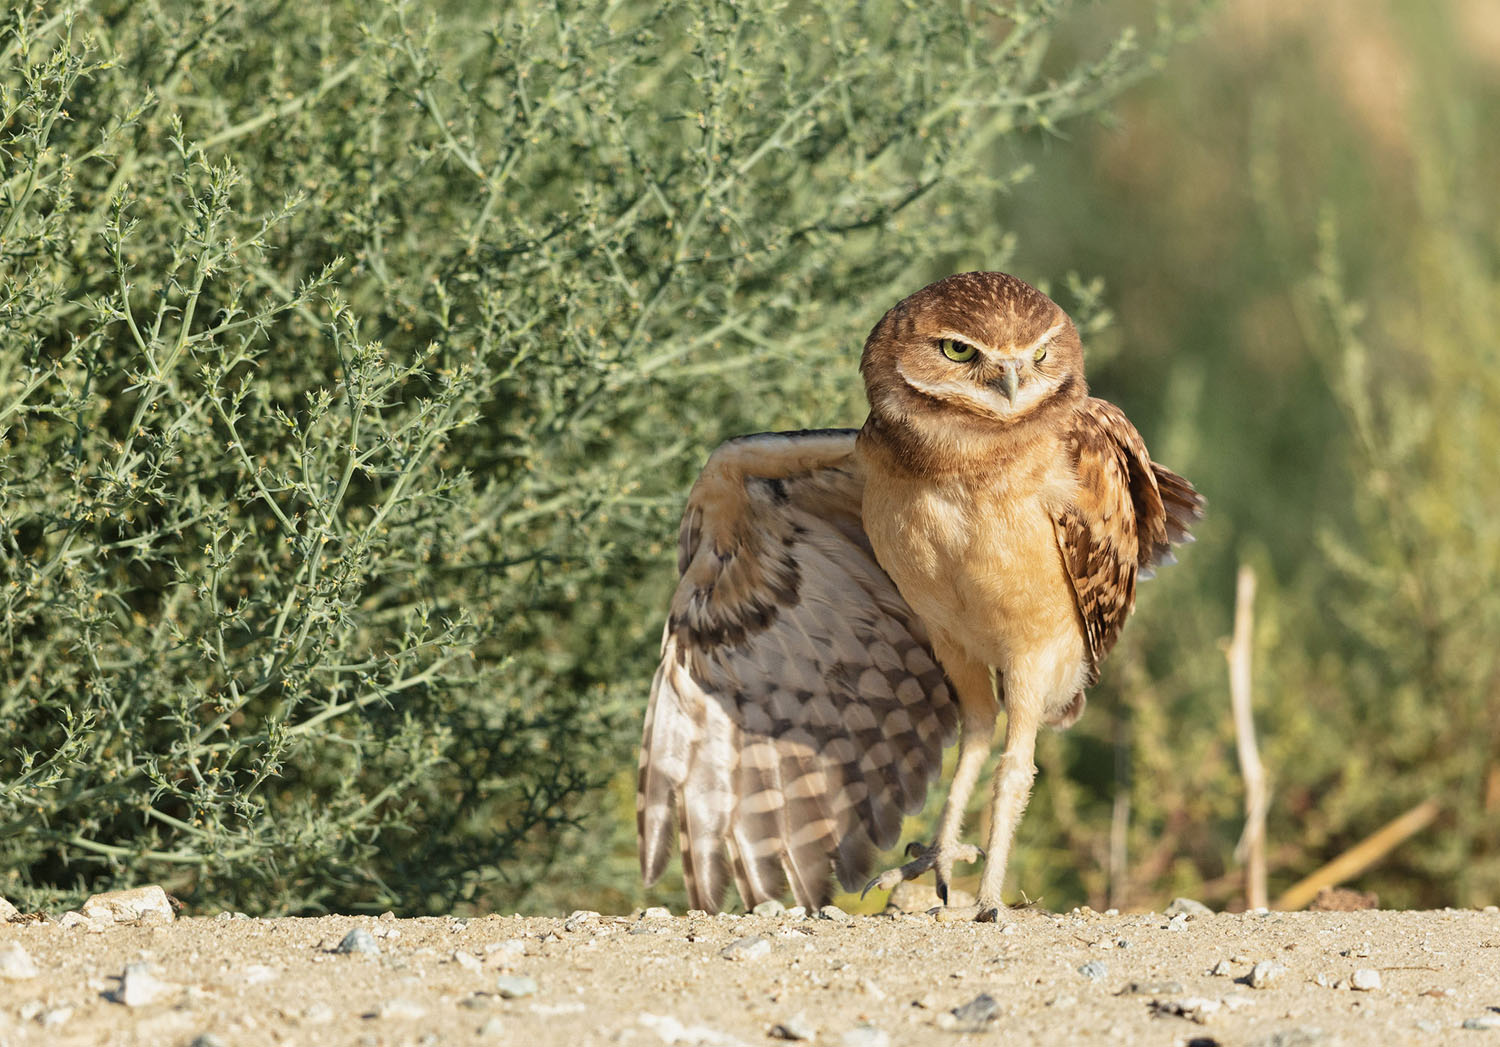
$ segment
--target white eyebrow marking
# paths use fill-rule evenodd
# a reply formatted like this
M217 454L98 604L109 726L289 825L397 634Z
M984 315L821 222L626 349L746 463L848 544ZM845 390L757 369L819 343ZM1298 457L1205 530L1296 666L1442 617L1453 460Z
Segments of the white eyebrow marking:
M970 336L958 334L950 329L942 329L938 334L938 341L955 341L964 345L968 345L985 352L994 352L990 347L979 342Z
M1058 334L1065 324L1065 320L1060 319L1050 328L1028 346L1018 355L1029 356L1043 346L1047 344Z

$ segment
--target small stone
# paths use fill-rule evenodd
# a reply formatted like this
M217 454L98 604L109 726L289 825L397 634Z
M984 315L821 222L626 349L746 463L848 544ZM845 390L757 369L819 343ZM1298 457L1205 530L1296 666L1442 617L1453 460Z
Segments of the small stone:
M498 1038L505 1035L505 1023L497 1016L491 1016L477 1029L477 1035L486 1038Z
M793 1041L802 1041L811 1040L816 1037L816 1029L803 1014L799 1013L784 1019L771 1027L769 1034L772 1038Z
M1164 915L1171 917L1182 915L1193 917L1212 915L1213 911L1209 907L1198 901L1184 897L1178 897L1173 900L1164 911Z
M36 977L41 972L23 946L17 942L10 942L0 946L0 978L12 980L23 980Z
M589 923L599 918L600 914L596 911L588 910L575 910L567 919L564 924L564 930L570 932L577 931Z
M798 920L806 918L807 912L805 907L798 905L787 909L786 914L789 918Z
M535 994L538 990L538 984L533 978L526 976L502 976L497 977L495 984L495 990L498 995L506 999L518 998Z
M15 906L2 896L0 896L0 923L7 922L19 916L20 912Z
M156 884L132 889L101 893L90 897L82 907L83 914L92 920L100 920L102 912L115 922L138 922L151 913L170 923L175 917L171 902L163 888Z
M382 1002L373 1013L365 1016L369 1018L405 1020L418 1020L425 1016L427 1009L415 1001L404 998L394 998Z
M1164 928L1169 931L1181 931L1185 929L1189 918L1187 913L1183 912L1179 912L1171 917Z
M1086 978L1092 981L1099 981L1108 976L1108 966L1098 961L1089 961L1078 968L1078 972Z
M759 903L753 907L752 914L756 916L769 917L779 916L786 913L786 908L780 900L769 899Z
M1500 1014L1491 1014L1467 1019L1462 1024L1462 1029L1476 1031L1490 1031L1500 1029Z
M74 1013L74 1008L67 1006L57 1006L40 1011L34 1019L44 1028L56 1028L66 1023Z
M672 914L669 908L662 906L653 906L646 909L641 915L641 919L646 920L668 920L672 919Z
M76 910L63 912L58 921L60 927L67 929L79 927L92 932L101 931L114 924L113 918L101 910L101 919L95 920Z
M842 1047L889 1047L890 1037L886 1032L873 1025L863 1024L847 1031L842 1035L841 1040Z
M175 987L156 978L145 963L132 963L127 965L119 979L121 984L108 996L114 1001L129 1007L142 1006L153 1002L170 993Z
M1367 968L1355 969L1350 979L1350 987L1357 991L1370 991L1379 990L1382 986L1382 979L1378 970Z
M1246 984L1255 989L1263 989L1268 987L1283 976L1286 972L1286 967L1269 960L1262 960L1253 967L1246 980Z
M381 950L373 935L362 927L356 927L348 932L337 945L334 951L343 954L361 953L371 955L379 955Z
M476 956L468 951L458 950L453 953L452 957L452 961L467 970L472 971L477 971L481 970L483 965L481 960Z
M989 994L982 993L970 1001L952 1010L951 1015L955 1021L954 1028L959 1031L970 1032L980 1031L999 1016L1000 1010L998 1002Z
M1232 972L1232 966L1227 959L1220 959L1208 973L1213 976L1229 976Z
M636 1018L639 1023L657 1034L664 1044L686 1047L743 1047L741 1041L706 1026L685 1026L674 1017L642 1013Z
M820 907L816 916L821 919L847 924L855 922L855 918L836 905L829 904Z
M723 958L733 960L752 960L761 958L771 953L771 942L762 936L756 935L738 939L721 950L720 954Z
M388 922L396 919L396 914L391 910L385 910L377 919L382 922Z
M1223 1007L1221 1001L1200 997L1186 997L1173 1000L1154 1000L1151 1005L1154 1014L1181 1017L1199 1024L1206 1024L1216 1016Z

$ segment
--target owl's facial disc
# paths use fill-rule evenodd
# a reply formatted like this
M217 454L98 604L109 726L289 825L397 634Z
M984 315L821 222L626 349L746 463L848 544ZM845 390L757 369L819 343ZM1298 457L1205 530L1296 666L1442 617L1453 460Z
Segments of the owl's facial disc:
M1027 414L1054 392L1066 376L1061 369L1049 367L1049 345L1066 327L1066 319L1060 319L1041 335L1022 345L988 346L958 332L942 330L936 338L911 345L897 363L897 373L909 387L924 396L938 400L948 408L957 407L970 413L1008 422Z

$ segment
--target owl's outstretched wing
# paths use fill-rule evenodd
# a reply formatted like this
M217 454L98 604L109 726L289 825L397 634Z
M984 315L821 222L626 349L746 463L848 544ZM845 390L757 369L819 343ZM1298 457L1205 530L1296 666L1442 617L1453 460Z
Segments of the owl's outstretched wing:
M847 889L863 882L878 851L896 844L903 815L919 808L957 726L957 707L921 624L874 558L861 522L862 479L854 454L854 429L750 436L730 441L714 452L688 499L679 541L679 584L673 599L646 716L640 757L637 808L642 874L652 884L666 868L674 829L680 834L685 882L692 907L717 911L732 877L747 908L783 894L789 882L798 903L811 907L828 901L834 872Z
M1149 577L1155 565L1173 562L1170 545L1193 540L1188 527L1202 516L1203 500L1188 481L1150 460L1143 440L1121 410L1106 401L1089 397L1078 407L1069 437L1078 479L1076 500L1055 518L1055 532L1082 616L1093 670L1090 681L1097 678L1097 665L1112 648L1133 606L1137 577Z

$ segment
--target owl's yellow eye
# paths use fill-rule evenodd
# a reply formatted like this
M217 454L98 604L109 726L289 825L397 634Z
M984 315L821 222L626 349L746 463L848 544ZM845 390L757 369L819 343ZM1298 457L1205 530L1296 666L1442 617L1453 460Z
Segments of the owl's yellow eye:
M945 339L940 342L941 350L946 358L955 362L968 362L974 359L978 351L974 346L956 340Z
M1047 355L1047 345L1043 344L1037 348L1033 355L1033 359L1035 363L1039 363L1043 361Z

